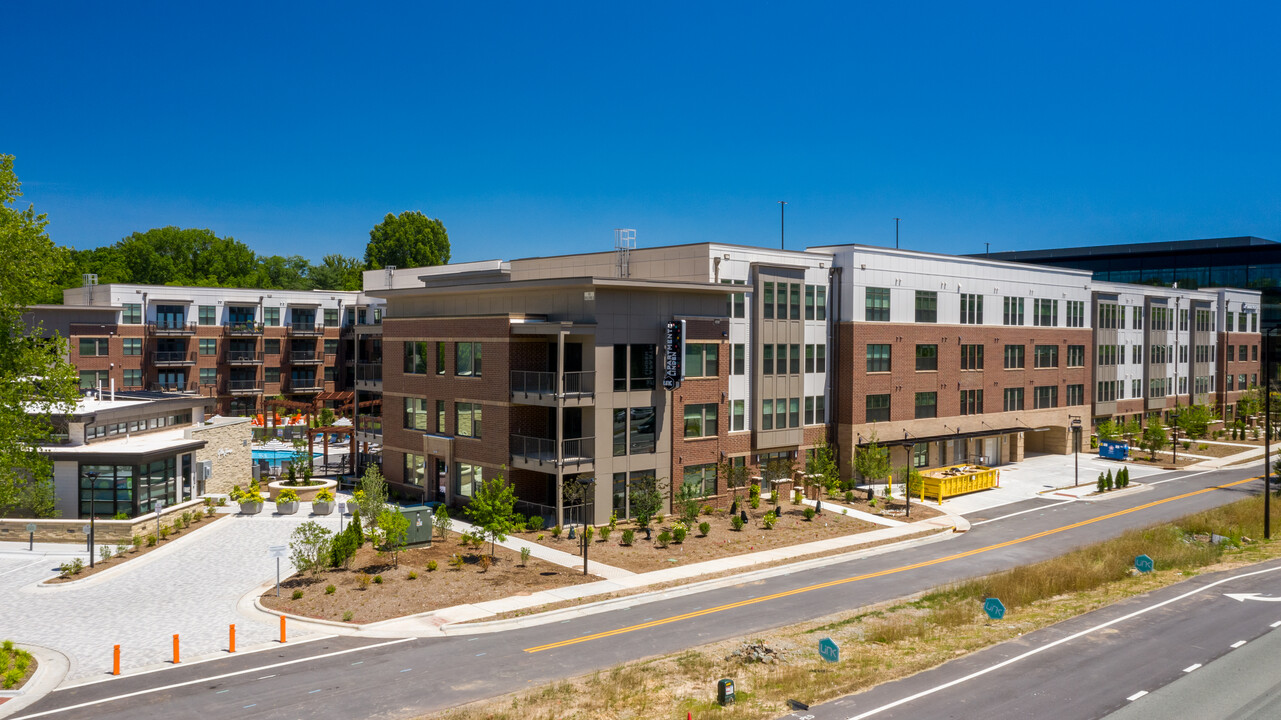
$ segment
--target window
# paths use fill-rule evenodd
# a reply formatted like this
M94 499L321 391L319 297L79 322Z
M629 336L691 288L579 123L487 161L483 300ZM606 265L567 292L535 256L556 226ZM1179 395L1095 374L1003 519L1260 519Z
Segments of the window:
M801 419L800 398L790 398L788 401L788 421L789 427L801 427Z
M826 345L820 344L816 345L806 345L806 372L822 374L826 372Z
M727 316L733 318L745 318L745 293L741 292L728 293L727 300ZM745 285L745 281L725 279L721 281L724 284Z
M403 372L407 374L426 374L426 365L427 349L428 343L424 342L405 341L403 344L404 353L403 364Z
M1250 313L1250 332L1258 332L1258 313Z
M445 434L447 430L446 401L442 400L436 400L436 420L435 431L441 434Z
M1004 388L1004 403L1003 408L1005 412L1024 410L1024 389L1020 387L1015 388Z
M482 406L478 403L455 403L456 416L455 435L463 437L482 438Z
M338 339L323 339L323 353L327 355L334 355L337 353Z
M801 319L801 284L794 283L789 285L790 291L790 317L793 321Z
M915 322L920 323L937 323L937 292L933 291L923 291L917 290L915 293Z
M1034 409L1044 409L1057 407L1057 386L1039 386L1034 388Z
M641 390L653 390L655 386L656 365L655 358L655 345L629 345L614 345L614 391Z
M984 346L980 344L961 345L961 370L982 370L984 366Z
M1180 331L1187 331L1188 327L1188 321L1189 311L1181 308L1179 320L1180 326ZM1208 311L1206 311L1207 318L1209 314Z
M702 377L716 377L718 373L718 345L709 343L686 343L684 375L691 378Z
M825 321L827 317L827 295L825 287L819 286L816 289L816 320Z
M1133 345L1132 348L1132 364L1140 364L1142 361L1142 354L1143 345Z
M865 292L865 321L870 321L888 322L890 314L890 292L888 288L874 288L868 287Z
M416 398L404 398L404 421L403 425L404 429L426 432L428 428L428 400Z
M267 326L280 326L280 307L264 307L264 324Z
M762 357L763 366L762 371L764 375L770 375L774 374L775 367L774 356L774 344L765 344L763 347L763 359Z
M1142 387L1140 379L1133 379L1132 383L1131 398L1142 398Z
M1054 368L1058 367L1058 345L1036 345L1034 351L1034 367L1038 369L1047 368Z
M1226 320L1225 329L1230 332L1234 326L1234 312L1230 311L1226 311Z
M937 416L937 392L917 392L915 395L915 419L932 418Z
M1235 376L1232 374L1227 374L1225 379L1226 385L1225 389L1228 391L1234 390L1234 380Z
M963 415L983 414L983 390L964 390L960 391L960 414Z
M1101 329L1114 329L1117 327L1118 315L1118 305L1111 303L1102 303L1098 305L1098 312L1097 327ZM1119 316L1123 319L1123 314Z
M425 481L426 475L426 459L424 456L411 453L406 453L404 457L404 470L403 481L407 484L422 487Z
M1084 301L1070 301L1066 301L1065 314L1066 323L1067 327L1084 327Z
M122 324L142 324L142 317L141 304L135 303L126 303L122 305Z
M460 497L472 497L475 491L483 482L483 470L481 466L465 463L455 463L455 470L453 495Z
M280 339L263 339L265 355L279 355L281 344Z
M1258 345L1251 345L1251 361L1258 361Z
M211 356L217 354L217 340L201 338L198 341L199 354L203 356Z
M762 413L762 418L761 429L766 430L773 430L773 399L763 399L761 403Z
M809 400L813 400L813 420L811 424L821 425L826 424L827 420L825 405L825 395L818 395L807 399L807 413L809 408Z
M717 473L715 464L702 464L704 465L688 466L684 469L683 485L694 489L693 497L707 497L716 494L716 487Z
M801 371L801 356L799 344L791 344L789 354L789 373L795 375L799 375Z
M213 325L217 324L216 317L216 306L211 306L202 305L198 307L198 324L204 326Z
M717 436L717 424L718 406L714 403L707 404L696 404L686 405L684 409L684 435L685 439Z
M869 344L867 347L867 373L884 372L890 372L891 368L891 345L887 344Z
M1085 349L1085 345L1067 345L1066 367L1084 367ZM1115 351L1111 356L1114 361L1110 364L1115 364Z
M200 368L198 373L199 383L202 385L216 385L217 381L217 368Z
M124 338L122 341L122 354L126 356L136 356L141 355L142 340L139 338Z
M745 430L745 400L733 400L731 403L732 431L741 431Z
M815 320L815 315L814 305L815 299L815 286L809 285L805 285L805 320Z
M1058 316L1058 301L1051 299L1034 299L1033 322L1034 326L1047 327L1053 327L1057 326Z
M106 338L82 338L79 339L79 355L82 357L103 356L107 356L109 352L109 340Z
M1008 325L1020 326L1024 324L1024 298L1005 297L1003 304L1003 324Z
M915 369L918 371L937 371L937 344L918 344L916 347L916 354Z
M331 383L336 381L336 367L329 366L324 368L323 378L325 382L329 382Z
M981 324L983 321L983 296L978 294L972 294L964 293L960 295L961 301L960 324Z
M264 380L268 383L280 383L281 369L278 367L266 367L264 370Z
M630 408L629 446L631 454L654 453L656 449L656 416L655 407L648 407Z
M104 387L109 386L109 371L105 370L99 370L95 371L80 371L79 376L80 382L78 387L82 390L96 389L100 385Z
M745 374L745 344L739 343L733 345L733 374L741 376Z
M1142 329L1143 325L1142 323L1143 319L1143 311L1141 307L1135 306L1132 310L1133 328L1137 330Z
M1230 344L1226 345L1226 360L1229 362L1235 362L1235 346Z
M1123 389L1123 381L1117 380L1111 381L1101 381L1097 383L1096 390L1096 401L1101 402L1109 402L1117 400ZM1085 404L1082 402L1076 404Z
M764 282L763 286L762 309L764 319L773 319L775 306L775 286L774 282Z
M1004 352L1004 369L1023 369L1025 366L1025 346L1021 345L1005 345Z
M323 311L323 324L327 327L335 327L339 325L339 312L337 308L325 308Z
M123 371L123 388L138 388L142 387L142 373L141 369L133 368L125 368Z
M1067 406L1085 405L1084 396L1084 384L1072 384L1065 387L1065 397Z
M787 398L775 398L775 425L776 429L783 429L788 427L787 420Z
M456 357L455 376L482 377L482 343L476 342L458 342L456 346Z
M920 468L928 466L929 462L929 447L928 443L915 443L912 447L913 467Z
M1239 356L1242 361L1244 361L1246 357L1247 349L1248 345L1239 345Z

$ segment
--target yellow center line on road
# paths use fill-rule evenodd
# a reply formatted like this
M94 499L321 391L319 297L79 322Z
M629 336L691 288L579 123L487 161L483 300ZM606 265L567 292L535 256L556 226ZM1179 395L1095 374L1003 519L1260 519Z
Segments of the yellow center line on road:
M1233 482L1209 487L1160 500L1026 536L939 558L879 571L812 585L642 623L575 638L523 649L528 653L535 653L638 631L760 603L874 578L886 576L949 562L1027 542L1113 518L1137 512L1163 504L1254 481L1261 478L1253 477Z

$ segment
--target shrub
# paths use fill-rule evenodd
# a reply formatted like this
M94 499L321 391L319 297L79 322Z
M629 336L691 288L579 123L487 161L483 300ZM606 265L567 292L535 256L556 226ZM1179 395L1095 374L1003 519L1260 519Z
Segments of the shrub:
M453 569L457 570L461 569L465 562L462 556L456 553L451 556L449 563Z
M537 515L528 518L525 525L530 532L539 532L544 528L545 522L544 517Z
M1111 470L1109 469L1106 474L1104 482L1104 490L1112 490L1114 483Z
M301 589L295 589L292 593L292 600L298 600L302 598L304 594Z
M682 524L677 524L672 529L672 539L677 544L683 543L688 531L686 527Z
M531 549L527 546L522 546L520 550L520 563L522 567L526 567L531 553ZM607 534L608 530L602 532L603 536Z
M136 551L142 544L143 540L141 535L135 534L131 537L131 544Z
M379 585L383 584L383 579L380 574L374 576L372 580L374 584L379 584Z
M343 622L351 622L353 615L353 611L344 611L342 618Z
M587 542L590 543L594 535L594 527L589 525L584 528L584 534Z
M278 503L295 502L299 500L299 496L295 490L291 488L284 488L277 497L276 502Z
M357 585L360 590L367 590L372 580L371 576L365 573L361 573L357 575Z
M773 511L767 513L763 516L762 521L763 527L768 530L773 528L777 520L777 517Z
M192 513L188 511L181 514L182 523L184 528L189 527L192 517Z
M664 515L660 514L653 515L652 521L656 524L661 525L664 520Z
M59 565L60 576L64 578L69 578L72 574L72 566L70 562L66 563L63 563Z
M221 507L225 507L227 502L227 498L223 497L219 497L217 501L217 506Z
M802 493L800 489L793 490L792 499L792 504L797 505L802 504Z
M491 565L492 561L489 555L482 554L479 559L478 563L482 573L487 572Z
M1181 444L1183 449L1188 451L1191 447L1191 442L1189 441L1182 441Z
M326 595L333 595L336 591L336 585L330 584L326 586L325 591L324 591Z
M206 510L206 517L213 517L216 511L214 507L207 507Z
M1105 492L1105 480L1104 473L1100 472L1096 482L1097 493L1101 493Z
M551 533L554 538L559 539L562 531L562 527L560 525L556 525L551 529Z
M713 515L716 509L710 505L703 505L701 509L701 514L707 516Z
M157 539L156 535L152 534L147 536L147 547L154 547L157 543Z
M803 514L806 521L812 521L815 516L816 512L813 507L807 507L803 509Z
M635 531L631 529L625 529L622 533L621 545L626 546L630 546L633 544L635 536Z
M129 518L128 514L124 512L119 512L114 515L112 519L117 520L128 520Z
M328 489L323 489L316 494L314 500L320 502L332 502L334 499L334 494Z
M130 546L125 543L119 543L116 548L115 553L118 557L124 555Z
M433 572L438 569L438 565L437 561L433 559L428 561L426 568L428 572Z
M844 501L850 503L854 502L854 495L853 491L846 490L844 494Z
M520 513L515 513L511 519L512 532L517 533L524 532L527 525L527 517Z
M672 539L672 534L668 529L664 529L657 535L657 543L660 548L666 548Z
M703 521L698 526L701 537L706 537L710 531L710 523Z
M78 558L74 558L71 563L71 568L72 574L79 574L84 568L84 561Z
M612 528L608 525L605 525L600 528L599 532L602 542L608 542L609 536L611 533Z
M103 563L110 560L113 555L111 548L103 545L100 549L100 558Z
M735 531L741 531L745 524L740 515L733 515L730 520L732 529Z
M6 671L3 676L3 687L7 690L14 688L25 674L25 672L21 672L15 667Z
M411 570L408 574L407 578L410 580L415 580L418 576L416 572Z

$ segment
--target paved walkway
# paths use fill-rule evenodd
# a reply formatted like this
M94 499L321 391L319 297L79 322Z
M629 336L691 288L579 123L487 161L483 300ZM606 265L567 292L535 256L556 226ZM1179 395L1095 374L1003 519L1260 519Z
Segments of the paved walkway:
M236 623L238 648L246 648L278 638L278 625L250 622L236 612L237 602L246 592L275 576L276 561L267 557L267 546L285 544L296 525L310 518L337 530L337 515L313 519L306 515L272 516L270 502L260 516L235 516L189 529L168 545L111 570L74 584L38 588L36 583L57 574L57 564L66 561L66 546L54 546L38 557L24 556L25 542L16 553L8 542L0 559L0 638L42 645L63 652L72 661L68 679L99 677L110 671L112 644L122 645L122 667L136 668L171 660L173 634L180 634L182 657L189 659L226 649L229 624ZM287 561L281 561L282 578L294 571Z
M582 555L573 554L539 544L509 537L507 540L496 542L499 546L519 552L522 547L529 547L531 556L563 567L582 568ZM630 571L594 561L589 558L588 565L589 574L608 579L616 579L636 574ZM470 532L476 527L466 522L455 518L451 520L450 532L459 534Z

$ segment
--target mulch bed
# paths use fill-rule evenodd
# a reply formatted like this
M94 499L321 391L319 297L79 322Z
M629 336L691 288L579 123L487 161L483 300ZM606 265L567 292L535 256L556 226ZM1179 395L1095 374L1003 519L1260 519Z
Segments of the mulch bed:
M146 538L156 532L153 524L149 532L141 535L142 543L137 546L129 546L124 554L116 555L113 547L113 557L105 561L100 557L95 557L95 566L91 569L87 561L80 572L69 576L59 575L44 581L49 584L59 584L83 579L147 554L177 539L185 536L205 526L210 525L225 517L231 517L227 514L216 514L211 517L202 515L205 509L201 508L202 518L197 521L194 517L188 527L176 533L170 532L166 539L159 539L156 545L148 547ZM172 519L167 526L172 527Z
M450 533L448 540L438 540L429 547L414 548L399 552L398 567L393 567L390 555L379 555L368 543L359 550L347 569L328 570L316 575L295 575L281 583L280 598L276 597L274 587L261 596L262 603L273 610L319 619L364 624L464 604L480 602L599 580L594 576L584 576L580 569L562 567L531 557L526 567L520 567L520 553L498 546L489 570L482 569L482 554L487 557L490 549L487 542L481 552L459 545L457 533ZM465 560L458 570L450 566L449 560L456 553ZM429 572L426 565L434 559L438 569ZM295 590L303 591L301 599L291 599ZM362 588L361 575L370 577L370 582ZM382 578L381 584L372 581L376 575ZM326 588L331 585L336 589L327 595ZM417 575L415 579L408 578L411 571Z
M826 510L810 522L804 519L802 506L791 505L789 501L782 505L782 514L772 530L765 530L760 520L773 506L763 502L758 510L752 510L742 503L750 518L741 531L733 531L728 512L719 510L709 515L700 514L684 541L661 547L658 539L660 528L670 528L678 518L667 515L661 524L652 523L651 539L645 539L645 532L630 522L619 522L606 540L601 537L601 528L597 528L588 554L590 560L635 572L644 572L853 534L876 529L881 526ZM558 539L547 529L537 533L523 533L516 536L573 554L582 554L581 538L570 541L564 531ZM635 530L635 537L631 546L622 546L622 536L625 529ZM710 525L707 537L701 537L697 525L705 521Z

